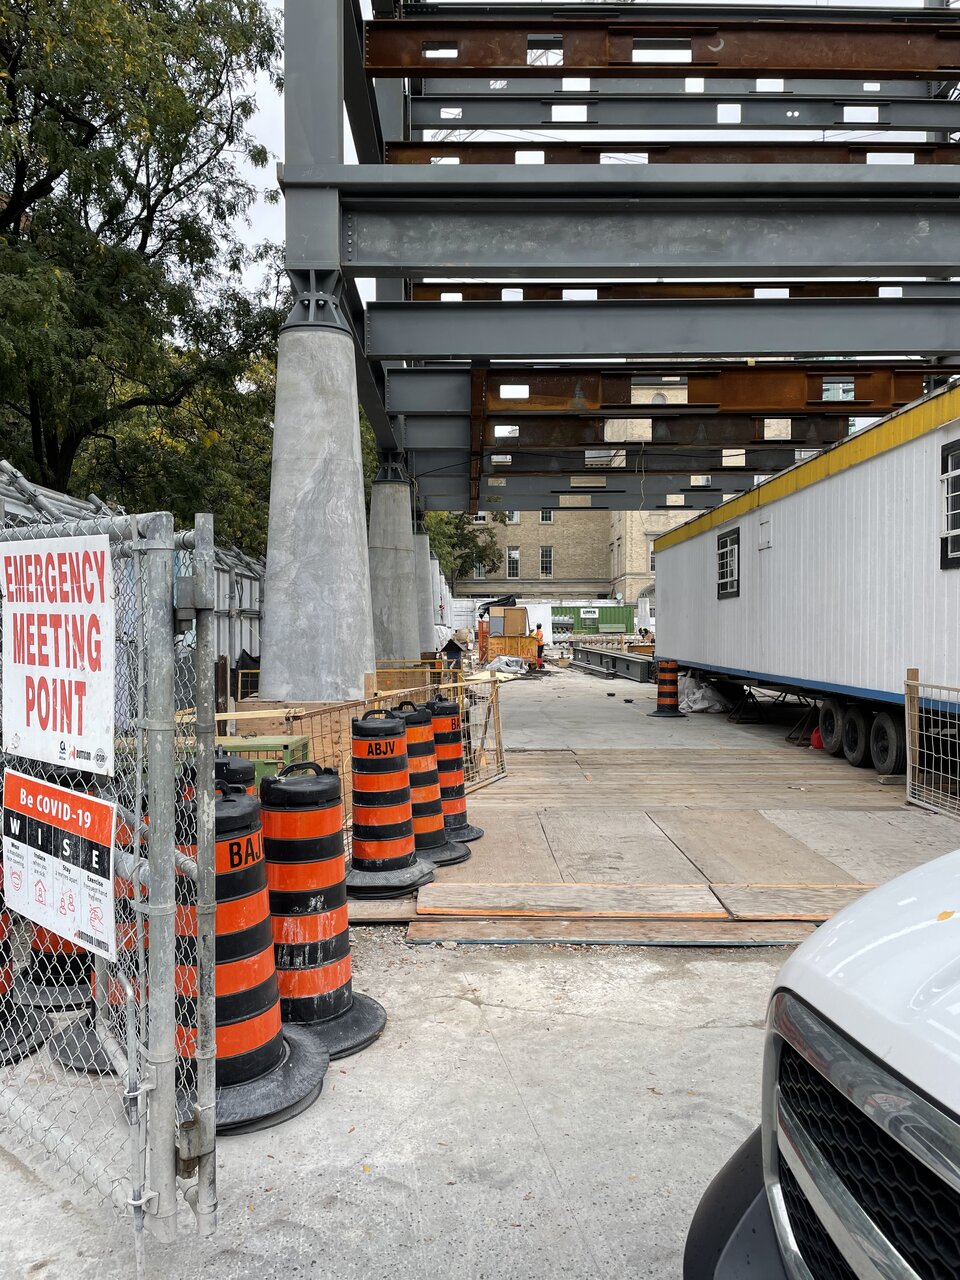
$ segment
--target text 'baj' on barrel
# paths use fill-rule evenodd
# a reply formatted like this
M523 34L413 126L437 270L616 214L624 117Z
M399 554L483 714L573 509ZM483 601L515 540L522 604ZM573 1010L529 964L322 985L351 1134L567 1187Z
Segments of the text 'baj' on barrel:
M471 842L483 837L483 830L469 823L465 793L465 778L460 705L454 701L439 699L427 704L431 714L441 798L446 829L450 837L459 842Z
M405 700L393 712L405 724L413 823L416 852L420 857L436 866L458 864L470 858L470 851L465 844L449 839L445 827L431 713L428 708Z
M389 712L371 711L352 721L352 865L347 877L347 888L349 896L369 898L388 898L402 895L434 879L432 866L417 858L414 838L405 725Z
M319 1095L329 1057L303 1029L282 1028L259 801L240 789L229 790L219 781L216 805L216 1042L217 1130L240 1132L264 1127L299 1113ZM177 878L190 897L177 911L178 952L176 972L178 1053L190 1060L196 1047L197 933L195 887L187 877Z
M338 771L310 763L288 765L278 776L262 780L260 793L277 974L283 1020L307 1027L332 1059L347 1056L371 1044L383 1030L387 1014L376 1000L353 991L347 907L342 792Z

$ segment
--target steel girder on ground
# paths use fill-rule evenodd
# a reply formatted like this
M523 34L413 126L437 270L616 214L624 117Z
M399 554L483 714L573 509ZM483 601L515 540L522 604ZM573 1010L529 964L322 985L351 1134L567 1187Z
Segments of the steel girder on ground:
M825 75L842 78L914 76L934 80L955 79L960 62L960 31L943 17L903 10L885 20L821 11L811 14L757 12L750 16L728 16L719 11L695 17L681 11L658 18L636 7L630 15L563 18L550 14L477 18L405 18L367 22L365 30L365 61L368 74L379 76L416 76L450 71L459 75L485 72L493 76L556 77L558 65L568 74L624 75L630 70L647 77L686 75L741 76L748 70L763 76Z
M370 304L366 317L366 351L375 358L401 360L554 358L633 357L638 352L655 355L739 356L748 351L756 355L807 356L824 352L852 357L913 354L954 356L960 353L960 298L948 289L939 295L933 287L925 296L884 299L784 299L536 303Z
M660 431L669 417L702 419L706 413L779 417L836 415L842 417L888 412L921 396L925 392L926 372L836 362L796 367L780 363L699 367L692 362L666 377L669 365L655 374L623 369L496 366L481 369L399 368L388 371L385 395L390 413L451 415L471 413L473 384L479 379L483 417L503 423L536 415L610 418L641 418L656 413ZM675 391L678 383L684 387L685 403L663 404L663 391Z

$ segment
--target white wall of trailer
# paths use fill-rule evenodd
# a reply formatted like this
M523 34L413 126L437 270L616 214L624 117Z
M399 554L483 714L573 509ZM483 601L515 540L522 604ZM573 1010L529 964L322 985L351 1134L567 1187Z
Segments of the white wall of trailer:
M657 553L657 654L696 666L888 700L901 700L906 669L916 665L925 680L960 686L960 570L940 569L940 538L944 516L940 475L942 445L960 439L960 418L951 423ZM740 595L734 598L717 599L717 536L736 527L740 532ZM769 549L760 549L761 522L769 522Z

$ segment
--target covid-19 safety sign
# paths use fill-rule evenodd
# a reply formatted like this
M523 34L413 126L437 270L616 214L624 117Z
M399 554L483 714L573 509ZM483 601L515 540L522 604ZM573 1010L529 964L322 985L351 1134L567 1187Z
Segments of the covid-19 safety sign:
M114 771L115 679L115 602L108 536L93 536L0 543L0 590L2 594L2 740L6 753L111 777Z

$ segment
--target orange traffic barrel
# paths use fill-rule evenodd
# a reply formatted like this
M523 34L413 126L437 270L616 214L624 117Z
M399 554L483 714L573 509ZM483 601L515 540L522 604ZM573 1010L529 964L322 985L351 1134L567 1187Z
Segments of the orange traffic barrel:
M216 1045L217 1131L247 1132L274 1124L300 1113L318 1097L330 1058L303 1028L282 1026L259 801L241 791L227 791L220 781L216 803ZM196 1000L198 989L196 942L197 930L195 884L183 875L177 910L176 1001L177 1054L189 1061L196 1048Z
M221 748L217 750L214 763L216 781L224 782L228 787L239 786L248 794L255 796L257 795L255 762L240 756L224 753Z
M76 1010L85 1008L90 996L88 973L90 956L84 948L34 923L31 927L30 958L26 971L17 980L17 996L21 1002L52 1011Z
M11 917L9 912L0 905L0 1064L8 1065L19 1061L40 1048L52 1032L52 1025L41 1010L26 1003L20 1003L16 997L16 989Z
M465 793L465 778L462 739L462 726L459 703L439 698L427 704L431 714L445 826L451 837L460 842L470 842L483 837L483 830L469 823Z
M432 866L417 858L413 826L405 725L387 711L368 711L363 718L352 720L352 865L346 880L348 894L355 897L384 898L400 896L434 879Z
M378 1038L387 1020L383 1007L374 999L353 991L347 907L342 793L338 771L310 763L288 765L276 777L264 779L260 788L263 829L282 1020L308 1026L332 1059L358 1052Z
M465 844L449 839L445 826L431 712L427 706L418 706L410 701L403 701L393 712L405 725L415 845L417 854L435 866L452 865L469 859L470 851Z
M648 714L652 717L683 717L684 713L680 711L678 685L679 674L678 663L672 660L657 659L657 706L655 711Z

